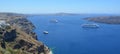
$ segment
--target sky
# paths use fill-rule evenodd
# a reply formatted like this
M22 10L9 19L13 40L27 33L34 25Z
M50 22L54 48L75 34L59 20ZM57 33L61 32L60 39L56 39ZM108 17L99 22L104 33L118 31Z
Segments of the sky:
M61 12L68 13L85 13L90 14L90 13L94 14L92 13L103 14L120 14L120 0L0 0L0 12L7 12L22 13L32 14L35 13L33 14L46 13L57 13Z

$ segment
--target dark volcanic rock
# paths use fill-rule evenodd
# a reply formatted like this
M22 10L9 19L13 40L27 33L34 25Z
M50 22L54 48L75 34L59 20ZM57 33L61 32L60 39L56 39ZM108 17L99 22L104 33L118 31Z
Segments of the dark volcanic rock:
M19 40L18 45L17 43L14 47L14 49L21 49L19 48L24 47L26 46L26 50L27 49L31 48L34 44L27 42L24 40ZM23 48L23 49L24 49L25 48Z
M14 41L17 36L16 34L16 30L13 30L9 32L7 30L5 33L3 39L7 42L9 42Z
M1 46L1 47L5 49L6 47L4 39L3 42L2 40L0 44Z

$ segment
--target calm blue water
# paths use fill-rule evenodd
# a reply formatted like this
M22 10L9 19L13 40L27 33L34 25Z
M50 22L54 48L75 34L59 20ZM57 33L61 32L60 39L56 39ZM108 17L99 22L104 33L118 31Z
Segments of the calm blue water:
M51 48L52 48L54 54L120 54L120 25L113 25L103 24L97 23L101 26L100 27L99 29L85 29L80 26L81 24L88 23L92 23L94 22L90 22L83 20L82 19L86 17L90 17L88 16L54 16L50 15L52 16L47 15L47 16L42 15L40 16L31 16L27 18L31 21L32 21L32 22L36 27L35 32L37 33L38 37L39 40L43 42L48 46ZM57 23L50 23L51 18L52 19L58 19L59 22ZM46 30L50 33L46 35L44 34L43 33L44 30Z

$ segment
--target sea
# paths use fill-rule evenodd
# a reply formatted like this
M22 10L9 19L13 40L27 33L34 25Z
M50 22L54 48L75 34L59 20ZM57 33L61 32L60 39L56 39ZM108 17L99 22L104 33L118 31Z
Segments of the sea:
M36 32L38 39L38 40L42 42L46 45L52 50L53 54L120 54L120 25L108 24L99 23L91 22L83 19L89 17L93 17L104 16L102 15L31 15L33 16L28 16L27 20L28 19L29 20L35 25L36 29L33 31ZM93 23L99 25L99 28L84 28L80 25L84 24L88 24L86 23L91 23L91 24ZM53 19L54 19L58 21L57 23L53 22L50 21ZM48 34L44 34L43 31L48 31Z

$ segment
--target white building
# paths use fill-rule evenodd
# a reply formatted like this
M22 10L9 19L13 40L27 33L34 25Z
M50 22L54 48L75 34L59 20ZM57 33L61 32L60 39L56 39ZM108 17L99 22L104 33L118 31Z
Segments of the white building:
M11 25L5 22L7 21L3 20L0 20L0 28L7 26L9 26Z

